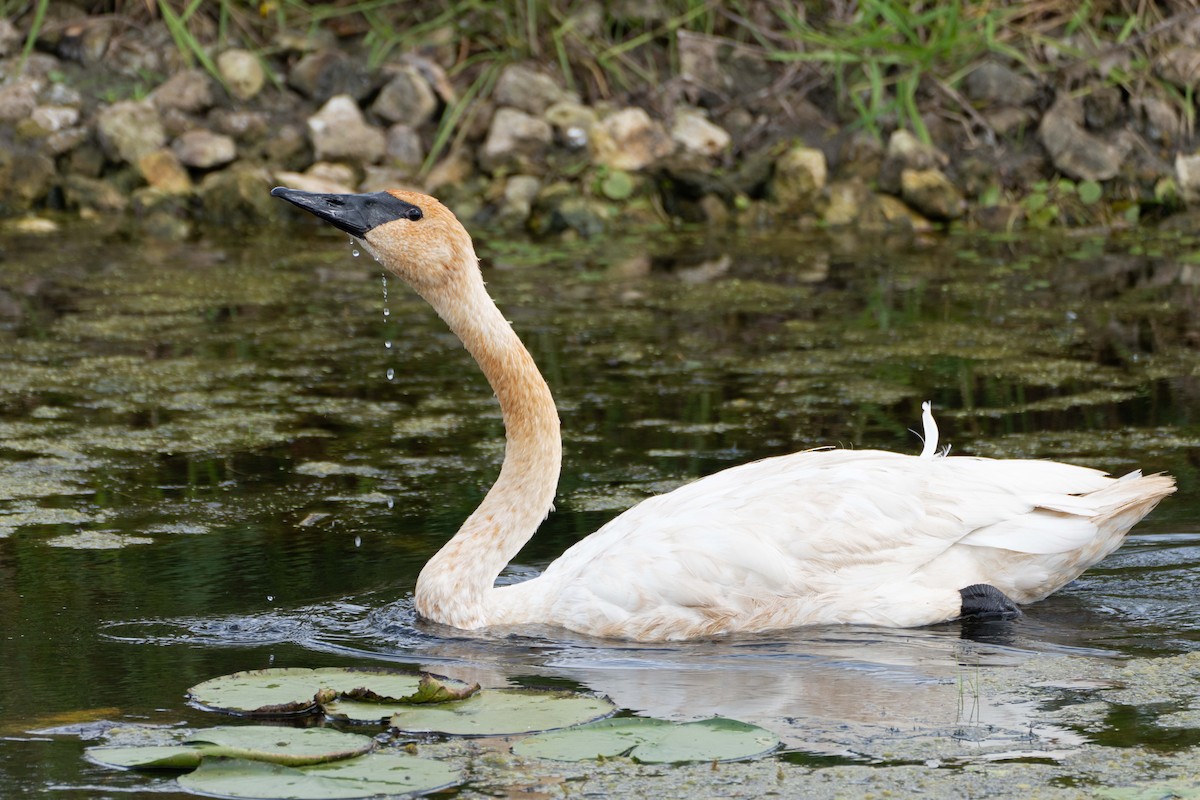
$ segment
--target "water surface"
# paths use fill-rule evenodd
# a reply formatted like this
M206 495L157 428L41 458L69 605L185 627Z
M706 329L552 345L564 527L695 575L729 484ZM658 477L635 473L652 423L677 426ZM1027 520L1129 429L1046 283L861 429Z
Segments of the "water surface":
M715 238L699 233L639 240L537 245L486 239L480 245L489 287L546 374L560 406L567 452L556 510L504 579L533 574L575 541L638 500L726 466L797 449L831 444L919 452L920 401L931 399L953 453L1058 459L1121 472L1136 468L1173 473L1181 486L1115 555L1014 624L982 629L953 624L915 631L827 628L660 647L626 645L545 630L518 637L469 636L415 621L409 598L417 571L481 498L499 468L504 436L495 400L463 350L422 303L339 236L300 226L287 238L208 239L179 245L124 241L91 230L5 238L0 300L0 787L82 797L146 784L84 764L73 737L29 733L83 720L201 722L182 700L186 687L223 672L260 667L397 663L484 682L567 685L607 694L629 711L682 719L721 714L772 727L789 743L781 764L913 762L959 757L1052 754L1098 741L1133 746L1161 745L1162 730L1103 717L1074 725L1039 701L1019 702L1003 681L1041 663L1110 664L1190 653L1200 646L1200 506L1197 502L1200 241L1179 235L1133 234L1025 239L960 235L869 240L826 233Z

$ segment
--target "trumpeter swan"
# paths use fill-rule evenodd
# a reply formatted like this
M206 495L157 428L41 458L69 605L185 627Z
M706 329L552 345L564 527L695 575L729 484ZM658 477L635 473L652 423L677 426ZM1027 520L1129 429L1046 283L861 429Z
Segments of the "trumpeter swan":
M1172 477L1134 472L1116 479L1089 468L1039 460L1003 460L935 454L936 429L926 408L926 448L921 457L871 450L816 450L769 458L725 470L638 504L570 548L535 579L498 588L494 581L550 511L562 462L559 421L551 393L529 354L485 290L471 238L455 216L435 198L402 190L366 194L317 194L278 187L271 192L354 236L382 264L430 303L477 361L498 398L508 439L500 475L479 506L420 572L415 591L415 607L424 618L462 629L544 623L599 636L651 641L685 639L826 623L862 623L898 627L919 626L967 616L1017 616L1017 604L1039 601L1118 548L1127 531L1175 488Z

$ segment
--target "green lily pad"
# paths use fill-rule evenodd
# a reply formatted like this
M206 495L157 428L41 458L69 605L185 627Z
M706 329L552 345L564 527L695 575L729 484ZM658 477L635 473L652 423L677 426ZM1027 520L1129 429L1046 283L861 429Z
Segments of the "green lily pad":
M188 692L193 702L206 709L245 715L282 716L312 714L342 698L388 704L441 702L441 698L465 697L479 688L451 679L391 670L328 668L318 669L296 668L275 668L240 672L212 679L192 687ZM368 708L352 719L383 720L392 712ZM345 707L334 716L347 716Z
M692 761L722 761L749 758L773 751L781 744L777 735L760 727L724 718L717 718L687 723L678 723L646 718L609 719L529 737L515 744L512 749L515 754L564 761L580 761L604 757L627 756L643 763L672 763Z
M468 736L500 735L552 730L610 716L616 708L608 699L559 691L515 690L483 690L466 699L444 703L406 706L391 717L390 726L404 732L437 733Z
M303 766L344 759L370 752L375 746L374 740L366 736L321 728L292 728L273 726L224 726L197 731L176 746L105 747L90 748L85 752L92 761L110 766L141 769L189 769L208 759L221 757L270 762L290 766Z
M364 757L320 766L293 768L238 759L205 760L198 769L177 779L180 785L190 791L210 796L234 798L267 798L283 800L325 800L329 798L354 798L401 794L411 795L444 789L461 781L461 773L439 762L407 755L375 753Z

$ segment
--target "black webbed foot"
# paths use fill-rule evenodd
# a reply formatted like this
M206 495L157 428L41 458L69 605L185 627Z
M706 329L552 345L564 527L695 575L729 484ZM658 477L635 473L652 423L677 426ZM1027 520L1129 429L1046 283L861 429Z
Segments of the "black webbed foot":
M981 620L1015 619L1023 615L1016 603L994 586L987 584L974 584L959 590L962 600L960 617Z

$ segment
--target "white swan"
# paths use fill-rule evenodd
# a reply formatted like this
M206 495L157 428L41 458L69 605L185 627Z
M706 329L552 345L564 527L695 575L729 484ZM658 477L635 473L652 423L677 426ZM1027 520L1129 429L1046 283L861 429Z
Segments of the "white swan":
M499 399L508 439L499 478L476 510L420 572L414 596L422 617L462 629L547 623L592 635L649 641L683 639L829 623L919 626L966 616L1017 616L1016 603L1034 602L1052 593L1118 547L1129 529L1175 488L1172 477L1135 472L1116 480L1092 469L1052 462L936 456L936 429L926 408L926 448L921 457L888 452L826 449L775 457L727 469L635 506L570 548L538 577L513 586L495 587L495 579L551 510L562 459L559 421L551 393L528 352L485 290L471 238L453 214L434 198L408 191L347 195L310 193L278 187L271 192L356 237L375 258L428 301L478 362Z

